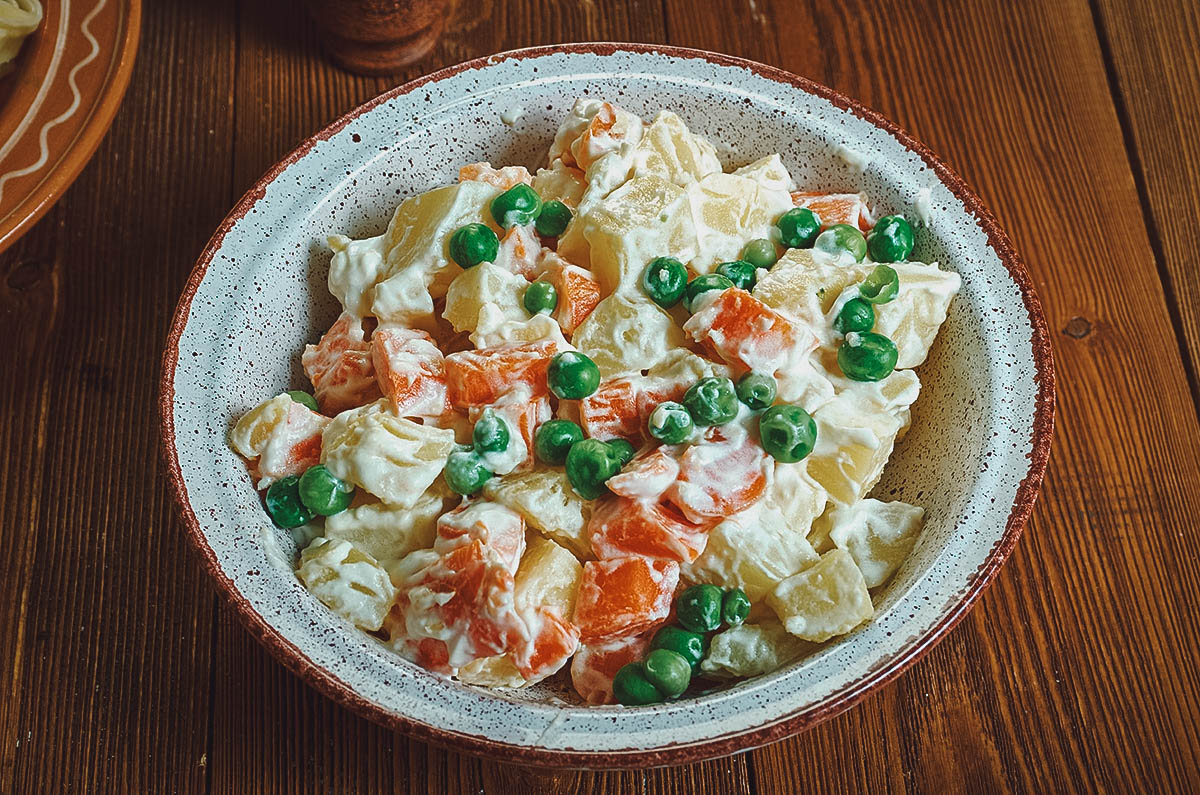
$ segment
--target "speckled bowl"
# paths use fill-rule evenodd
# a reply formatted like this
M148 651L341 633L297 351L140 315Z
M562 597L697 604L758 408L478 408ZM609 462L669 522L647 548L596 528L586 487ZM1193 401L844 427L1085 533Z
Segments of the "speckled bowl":
M1053 368L1044 320L1028 274L989 212L965 184L922 145L879 116L824 87L770 67L706 52L640 45L582 44L522 50L455 66L390 91L327 127L271 169L235 207L208 244L183 292L166 347L161 395L162 435L170 480L189 536L219 587L249 628L276 656L322 692L375 721L460 750L536 765L613 767L663 765L732 753L787 736L845 709L913 663L962 617L1009 554L1030 512L1045 469L1052 431ZM298 355L335 318L337 307L325 288L328 233L379 234L402 197L454 180L460 164L481 160L536 166L575 96L605 97L644 115L671 108L717 145L728 166L778 151L802 186L867 191L881 212L903 212L928 218L917 234L916 259L939 262L963 275L963 289L920 377L924 386L909 430L876 492L926 507L926 528L909 560L877 600L875 620L795 665L705 697L637 709L576 707L548 686L506 694L448 682L409 664L329 612L303 589L291 572L292 538L270 525L241 460L226 445L226 433L242 412L282 389L304 385ZM842 146L866 157L865 172L849 166Z

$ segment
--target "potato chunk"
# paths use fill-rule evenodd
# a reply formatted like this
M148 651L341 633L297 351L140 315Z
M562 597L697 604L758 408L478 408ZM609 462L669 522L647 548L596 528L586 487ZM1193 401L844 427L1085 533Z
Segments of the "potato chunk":
M672 350L683 345L683 332L667 313L648 300L613 294L602 300L575 332L571 343L594 360L604 378L649 368L668 357Z
M862 574L868 588L875 588L886 582L901 565L910 552L921 530L924 509L901 502L887 503L872 499L865 499L848 506L837 506L831 511L829 536L836 546L849 552Z
M394 414L384 398L367 406L339 414L323 432L322 461L333 474L362 488L389 504L411 509L443 470L448 455L454 448L454 434L452 430L422 425Z
M782 581L817 561L818 557L805 538L808 526L792 528L776 508L756 507L725 519L709 533L707 545L699 558L683 566L682 577L692 583L711 583L726 588L738 587L744 590L753 603L762 600Z
M781 582L767 598L768 603L780 618L788 632L804 640L822 642L832 637L850 632L873 615L873 606L863 577L849 553L841 549L834 549L823 556L816 564Z
M388 574L376 560L345 540L317 538L303 550L297 575L309 591L328 607L360 628L372 631L380 628L396 596L396 590Z
M571 487L565 473L560 469L537 469L532 471L493 478L485 484L483 492L488 498L520 513L531 526L571 550L580 560L593 557L586 529L592 505L577 495Z
M712 637L708 652L700 666L704 673L718 677L746 677L762 675L773 672L796 659L812 647L808 643L789 633L778 621L769 620L754 624L745 624L730 628Z

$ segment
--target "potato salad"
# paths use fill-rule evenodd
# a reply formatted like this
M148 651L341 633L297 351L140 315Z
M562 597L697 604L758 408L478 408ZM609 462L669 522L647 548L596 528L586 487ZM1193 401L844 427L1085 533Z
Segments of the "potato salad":
M230 435L277 527L303 529L296 576L323 605L419 666L479 687L522 688L558 674L588 704L645 705L702 693L736 679L769 673L871 619L875 597L911 552L922 526L923 508L869 496L909 420L921 365L961 283L958 274L910 259L915 231L901 214L874 218L869 197L797 186L778 154L726 171L712 146L669 110L647 121L608 102L580 99L559 127L542 168L466 164L456 182L405 199L379 238L332 237L328 285L344 311L301 361L312 388L272 396L243 416Z

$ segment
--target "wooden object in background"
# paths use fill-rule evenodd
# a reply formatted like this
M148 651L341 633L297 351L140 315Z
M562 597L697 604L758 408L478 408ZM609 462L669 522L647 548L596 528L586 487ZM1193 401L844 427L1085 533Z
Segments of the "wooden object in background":
M322 44L335 63L351 71L365 75L381 75L392 74L426 56L435 45L445 23L448 0L308 0L308 8L318 27Z

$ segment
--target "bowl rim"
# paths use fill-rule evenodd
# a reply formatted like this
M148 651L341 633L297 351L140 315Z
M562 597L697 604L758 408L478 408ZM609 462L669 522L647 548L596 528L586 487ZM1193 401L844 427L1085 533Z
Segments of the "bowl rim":
M928 148L896 124L857 101L823 85L775 67L750 60L696 48L642 43L591 42L537 46L507 51L449 66L395 87L358 106L300 143L251 186L220 224L196 262L177 304L163 353L159 397L161 449L170 486L191 543L218 589L249 632L289 669L326 696L375 723L451 750L491 758L511 758L519 764L551 768L633 768L679 764L719 757L765 745L799 733L846 710L893 679L924 656L965 616L1011 553L1030 516L1048 464L1053 433L1055 404L1055 371L1047 324L1030 274L994 216L965 181ZM1020 292L1028 316L1037 389L1028 468L1017 489L1003 533L958 600L926 634L826 700L757 728L686 745L612 751L557 750L507 743L438 728L388 710L367 699L308 658L255 611L224 574L190 504L176 449L173 411L175 374L182 334L187 324L192 300L226 235L251 209L283 171L362 114L391 99L462 72L484 68L503 61L561 54L610 55L619 52L660 55L740 68L822 98L892 135L907 149L918 155L975 218Z

